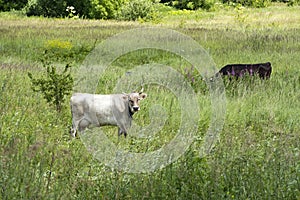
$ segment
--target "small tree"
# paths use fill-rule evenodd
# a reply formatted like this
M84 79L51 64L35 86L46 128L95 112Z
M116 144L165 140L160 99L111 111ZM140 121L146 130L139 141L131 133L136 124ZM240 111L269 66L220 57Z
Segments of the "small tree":
M62 105L65 101L65 96L69 95L71 93L73 85L73 77L71 76L70 69L71 66L68 63L65 67L64 71L61 73L57 72L57 68L55 66L49 65L46 66L46 71L45 73L42 77L38 78L34 78L32 74L28 73L29 78L31 79L32 85L32 90L36 92L40 92L43 94L44 98L50 105L54 105L56 108L56 112L60 112L62 108Z

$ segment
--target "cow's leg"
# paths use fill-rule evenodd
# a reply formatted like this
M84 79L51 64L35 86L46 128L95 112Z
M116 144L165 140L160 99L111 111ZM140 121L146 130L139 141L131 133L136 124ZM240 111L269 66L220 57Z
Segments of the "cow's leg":
M70 107L71 107L72 122L72 126L70 130L70 134L72 138L73 136L75 139L76 135L76 128L77 130L76 122L74 118L73 110L72 107L72 103Z
M77 131L77 130L81 132L82 131L91 124L90 123L90 122L83 117L84 118L82 118L79 120L74 120L73 118L72 123L72 127L70 131L70 135L73 137L76 137Z
M78 130L81 132L85 130L91 123L91 122L84 118L80 120L78 124Z
M75 138L76 137L77 129L78 125L76 125L76 122L73 118L72 121L72 126L70 130L70 135Z
M75 138L76 136L76 131L77 133L76 128L74 128L73 124L70 130L70 135Z
M125 138L127 137L127 132L121 128L119 126L118 131L118 136L121 136L123 133Z
M121 128L118 128L118 136L121 136L122 135L122 131Z

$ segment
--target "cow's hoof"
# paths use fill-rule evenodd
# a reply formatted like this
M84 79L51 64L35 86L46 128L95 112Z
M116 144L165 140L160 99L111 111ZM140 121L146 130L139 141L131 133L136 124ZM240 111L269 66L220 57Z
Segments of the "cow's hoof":
M77 137L76 136L76 130L75 132L72 128L70 131L70 136L73 138Z

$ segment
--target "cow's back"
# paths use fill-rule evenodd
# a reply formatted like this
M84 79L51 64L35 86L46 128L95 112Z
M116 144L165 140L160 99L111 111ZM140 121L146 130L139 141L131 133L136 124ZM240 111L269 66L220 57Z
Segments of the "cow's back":
M116 106L116 102L120 102L122 105L121 95L116 94L106 95L101 95L81 93L75 93L71 98L71 105L73 118L77 121L83 119L88 121L92 124L97 126L108 125L117 125L115 114L117 113Z
M225 75L240 77L244 76L247 72L250 75L258 74L261 78L269 78L271 74L272 70L271 63L269 62L265 63L251 64L229 64L221 68L219 71L220 74Z

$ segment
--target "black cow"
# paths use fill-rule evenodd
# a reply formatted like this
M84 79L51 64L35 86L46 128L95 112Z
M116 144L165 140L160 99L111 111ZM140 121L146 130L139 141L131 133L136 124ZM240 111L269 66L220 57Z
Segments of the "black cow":
M269 62L265 63L251 64L230 64L223 67L219 72L221 75L225 76L225 75L229 76L233 76L237 78L242 77L247 73L248 74L251 76L258 74L260 78L265 79L271 78L270 77L272 70L271 63Z

